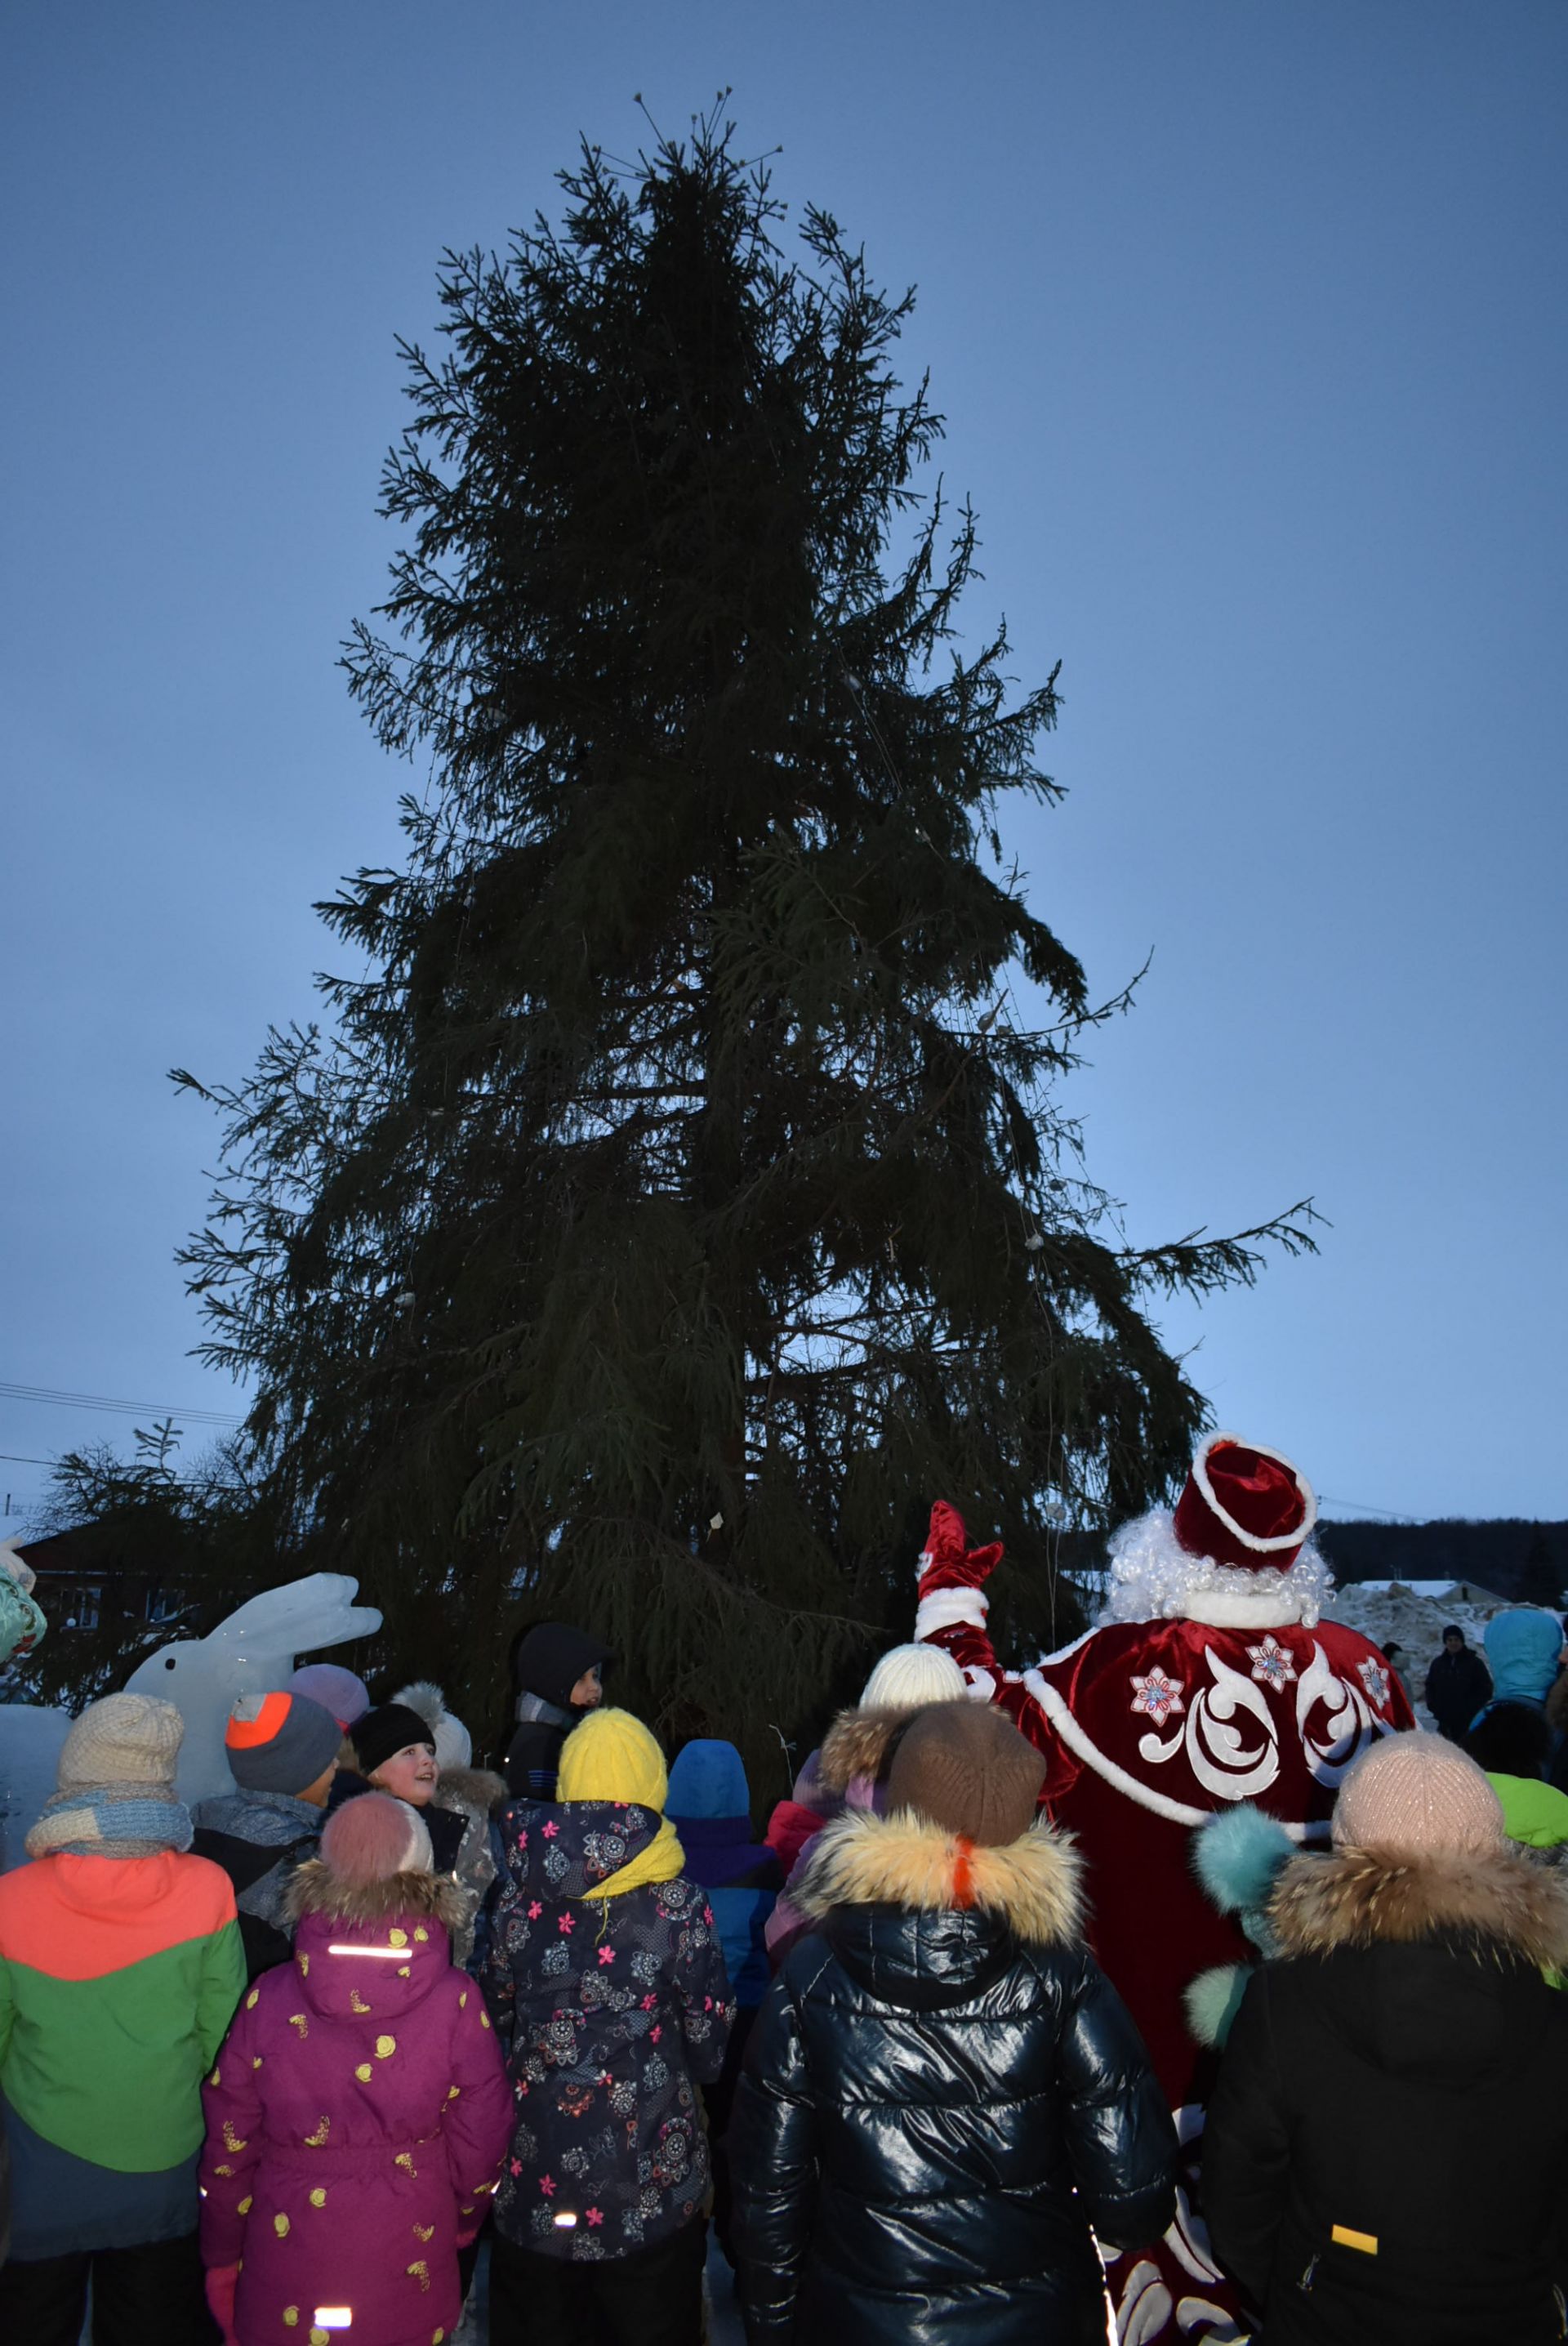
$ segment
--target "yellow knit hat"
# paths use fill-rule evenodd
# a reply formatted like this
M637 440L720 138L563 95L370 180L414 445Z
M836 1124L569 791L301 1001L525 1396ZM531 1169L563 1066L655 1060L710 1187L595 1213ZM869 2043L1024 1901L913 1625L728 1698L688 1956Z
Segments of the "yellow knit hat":
M602 1708L591 1711L565 1740L557 1774L557 1797L561 1801L589 1800L636 1803L662 1812L667 1793L667 1776L662 1751L648 1728L624 1708Z

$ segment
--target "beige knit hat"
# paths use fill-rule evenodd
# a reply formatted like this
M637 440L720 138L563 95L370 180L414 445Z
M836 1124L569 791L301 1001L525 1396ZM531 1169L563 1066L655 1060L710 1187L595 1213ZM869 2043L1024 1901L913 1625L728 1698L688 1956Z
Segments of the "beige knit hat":
M860 1693L859 1708L895 1708L912 1709L926 1705L962 1699L969 1693L962 1669L944 1649L924 1642L896 1646L879 1658Z
M1411 1857L1486 1853L1501 1848L1506 1841L1502 1806L1481 1770L1463 1751L1438 1734L1417 1731L1394 1734L1377 1743L1352 1766L1341 1784L1331 1821L1335 1846L1378 1850Z
M172 1798L177 1760L184 1731L183 1715L173 1704L156 1698L122 1692L112 1694L89 1706L70 1730L62 1748L56 1771L57 1791L66 1794L126 1784L163 1787Z
M888 1811L910 1810L950 1832L982 1845L1003 1846L1018 1839L1034 1821L1038 1795L1047 1770L1043 1757L998 1709L973 1703L944 1702L917 1713L897 1747L887 1783Z

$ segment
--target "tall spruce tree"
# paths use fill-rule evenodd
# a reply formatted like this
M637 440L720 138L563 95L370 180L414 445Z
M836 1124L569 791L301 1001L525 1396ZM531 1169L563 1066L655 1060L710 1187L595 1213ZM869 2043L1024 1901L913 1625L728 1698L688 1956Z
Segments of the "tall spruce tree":
M322 981L331 1027L273 1031L249 1082L206 1093L228 1117L212 1221L183 1256L211 1321L208 1355L256 1381L250 1433L283 1500L382 1604L402 1656L445 1672L452 1699L498 1714L509 1630L545 1613L591 1622L625 1657L616 1685L670 1732L704 1721L762 1756L771 1734L854 1681L881 1637L909 1635L910 1569L931 1498L949 1495L1016 1558L1011 1593L1042 1635L1074 1625L1051 1568L1052 1524L1112 1519L1159 1493L1184 1466L1203 1402L1145 1317L1150 1291L1251 1279L1260 1238L1308 1245L1300 1211L1231 1240L1127 1250L1053 1094L1091 1011L1080 964L1027 904L997 835L1002 800L1055 795L1035 753L1056 712L1054 680L1010 699L1002 632L965 657L953 632L976 549L972 518L914 492L940 420L891 370L911 299L890 302L825 213L805 214L798 263L779 250L779 209L714 117L629 172L585 151L558 229L542 220L502 259L447 256L443 358L404 345L416 419L384 472L384 512L410 527L378 636L361 627L348 652L350 681L386 747L429 761L425 794L402 801L403 865L361 872L322 913L369 974Z

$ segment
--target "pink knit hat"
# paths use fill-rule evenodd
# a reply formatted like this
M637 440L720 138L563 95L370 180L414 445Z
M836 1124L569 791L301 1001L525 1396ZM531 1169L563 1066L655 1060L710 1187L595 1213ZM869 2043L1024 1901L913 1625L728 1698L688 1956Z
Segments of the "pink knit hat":
M358 1888L390 1879L403 1872L433 1872L433 1855L428 1831L414 1809L390 1795L373 1791L349 1798L330 1816L321 1839L321 1857L334 1878L345 1887Z
M1419 1731L1396 1734L1380 1741L1353 1765L1341 1784L1332 1818L1332 1838L1336 1847L1370 1848L1407 1857L1481 1854L1502 1848L1505 1839L1503 1810L1485 1774L1464 1752L1438 1734Z

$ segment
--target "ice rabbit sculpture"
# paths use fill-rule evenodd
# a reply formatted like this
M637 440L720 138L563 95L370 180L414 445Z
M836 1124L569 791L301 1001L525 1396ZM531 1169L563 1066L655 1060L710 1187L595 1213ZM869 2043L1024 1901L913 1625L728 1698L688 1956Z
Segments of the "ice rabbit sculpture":
M382 1625L381 1610L356 1603L358 1581L347 1576L321 1573L266 1591L249 1600L202 1639L174 1642L141 1662L127 1682L127 1690L173 1701L186 1720L177 1783L179 1795L187 1803L231 1791L234 1786L224 1750L224 1725L239 1695L279 1688L288 1679L299 1655L372 1635Z

